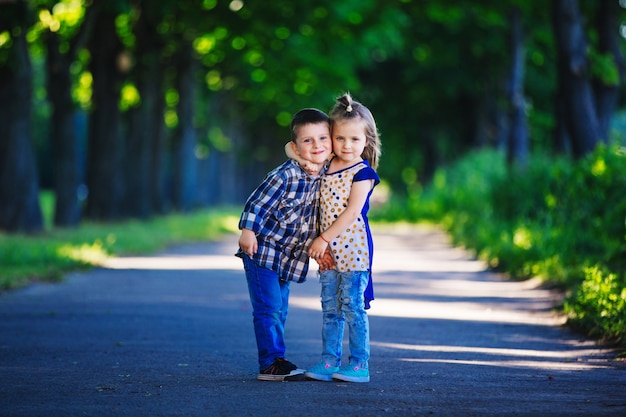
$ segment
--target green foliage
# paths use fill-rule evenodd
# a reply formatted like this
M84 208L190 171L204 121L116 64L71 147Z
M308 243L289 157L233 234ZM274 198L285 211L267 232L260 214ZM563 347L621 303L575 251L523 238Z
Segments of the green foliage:
M606 86L610 86L612 87L619 86L620 78L618 66L612 54L608 53L603 54L592 49L589 51L588 55L590 63L590 69L593 76L601 81Z
M590 267L585 270L585 278L574 297L567 302L566 309L571 313L573 325L581 327L590 334L612 341L623 342L625 337L626 321L626 274L607 273L598 267Z
M54 192L44 191L39 194L40 207L41 207L44 225L44 229L49 230L53 227L53 221L55 202L55 197Z
M490 150L472 153L446 169L439 170L431 186L417 198L409 199L406 205L407 219L430 219L442 223L450 232L455 242L472 250L492 267L520 279L539 276L548 283L560 286L569 294L565 308L573 324L591 334L608 340L626 342L626 304L625 300L626 266L626 154L621 148L600 146L589 156L579 161L534 155L525 171L507 170L503 154ZM377 214L398 219L401 205L397 202Z
M97 265L110 256L125 254L153 252L172 244L216 238L220 235L237 229L237 211L229 209L201 210L190 214L165 216L149 221L131 221L109 224L84 223L77 229L54 229L42 235L34 236L10 235L0 235L0 289L15 288L33 280L60 280L64 273ZM47 195L41 198L49 205L52 197Z

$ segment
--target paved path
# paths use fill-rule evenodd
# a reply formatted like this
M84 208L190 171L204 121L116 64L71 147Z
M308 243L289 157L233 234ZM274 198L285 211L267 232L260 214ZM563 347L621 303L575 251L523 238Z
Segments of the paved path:
M550 309L560 300L558 294L538 288L535 282L509 282L490 272L464 252L450 247L443 233L427 228L377 230L376 234L375 283L376 298L370 311L371 343L371 383L365 384L330 382L263 382L255 380L257 367L250 306L241 264L233 255L237 236L229 236L221 242L197 244L175 248L155 257L112 259L108 267L71 275L61 284L39 284L0 296L0 416L494 416L517 415L521 416L626 415L626 370L623 363L610 360L614 353L567 331ZM288 358L303 368L312 365L319 359L321 317L317 282L313 273L307 283L293 285L287 332Z

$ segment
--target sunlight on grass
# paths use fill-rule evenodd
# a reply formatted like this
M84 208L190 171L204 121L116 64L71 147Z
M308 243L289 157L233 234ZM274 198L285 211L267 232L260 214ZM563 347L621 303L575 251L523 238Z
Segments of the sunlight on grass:
M0 234L0 289L15 288L34 280L59 280L65 273L86 267L104 264L109 257L124 255L152 253L172 245L203 241L209 241L237 231L239 209L231 208L211 208L188 213L181 213L164 216L145 221L133 220L121 222L97 223L86 221L76 228L58 228L48 227L45 233L33 236ZM42 203L46 225L52 222L53 193L42 193Z
M57 250L58 257L65 257L82 263L95 265L103 262L108 256L107 252L103 248L102 242L97 241L92 244L83 244L78 246L69 244L60 246Z

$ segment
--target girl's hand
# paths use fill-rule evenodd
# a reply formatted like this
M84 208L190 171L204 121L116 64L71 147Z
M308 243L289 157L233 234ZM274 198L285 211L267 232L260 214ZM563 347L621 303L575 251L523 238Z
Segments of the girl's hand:
M321 238L321 237L317 237L312 243L308 250L309 256L317 260L317 259L321 258L328 247L328 243Z

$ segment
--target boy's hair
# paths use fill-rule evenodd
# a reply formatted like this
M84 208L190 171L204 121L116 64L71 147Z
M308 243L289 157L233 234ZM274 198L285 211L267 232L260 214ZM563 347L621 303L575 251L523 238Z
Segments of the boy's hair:
M291 121L291 129L292 141L296 142L295 141L297 137L298 129L303 126L309 124L325 123L329 123L329 116L322 111L314 108L306 108L297 112L293 117Z
M381 153L381 143L378 130L373 116L369 109L365 106L357 101L353 100L349 93L346 93L337 98L337 102L330 112L330 121L331 135L333 126L337 121L359 119L364 123L366 139L366 145L361 156L365 161L366 159L373 170L377 169L379 160Z

